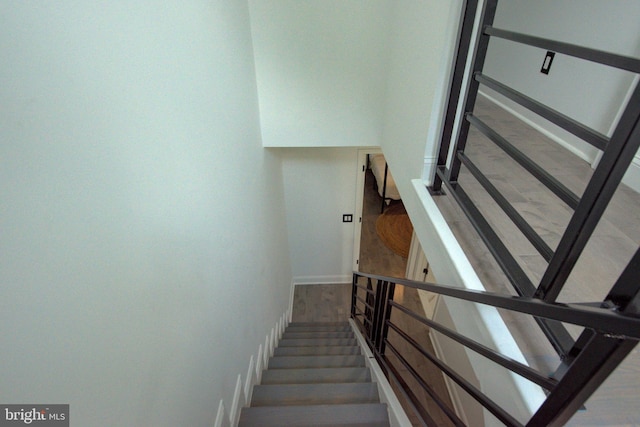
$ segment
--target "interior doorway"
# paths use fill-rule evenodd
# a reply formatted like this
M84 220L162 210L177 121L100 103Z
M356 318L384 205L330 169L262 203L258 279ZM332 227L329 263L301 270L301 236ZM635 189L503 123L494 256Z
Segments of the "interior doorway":
M377 232L376 225L381 215L381 208L383 199L378 190L379 185L370 167L368 157L382 154L380 149L364 149L358 151L358 180L357 185L358 193L356 199L356 218L358 218L354 235L354 270L369 273L397 277L405 277L407 262L407 256L402 256L384 243ZM396 206L393 208L401 214L404 209L401 200L393 200L386 204L385 212L389 207Z

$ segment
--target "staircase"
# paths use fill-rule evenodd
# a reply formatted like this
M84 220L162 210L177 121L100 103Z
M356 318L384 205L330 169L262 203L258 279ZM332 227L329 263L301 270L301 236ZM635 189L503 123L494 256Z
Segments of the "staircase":
M284 427L289 426L389 426L389 418L386 405L380 402L376 383L372 382L370 372L349 324L344 323L292 323L288 326L262 375L261 384L254 386L250 406L242 409L238 426Z

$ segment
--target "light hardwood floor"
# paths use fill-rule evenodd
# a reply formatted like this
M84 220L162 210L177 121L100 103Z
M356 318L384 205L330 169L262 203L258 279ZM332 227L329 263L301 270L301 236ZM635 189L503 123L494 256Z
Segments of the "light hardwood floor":
M593 302L602 300L640 244L640 195L623 185L617 191L611 203L559 298L563 302ZM472 128L465 152L480 168L554 250L573 212L492 143ZM525 153L533 158L580 196L593 172L590 165L548 139L480 95L474 114L490 125ZM637 348L586 404L587 410L577 413L569 424L579 426L640 426L640 355ZM463 168L459 181L518 260L534 283L538 283L547 264L470 174ZM514 294L506 278L457 205L449 196L437 196L436 202L486 288L491 291ZM544 372L553 372L560 360L531 318L520 315L514 315L500 311L530 364ZM570 332L576 336L580 333L580 328L570 326Z

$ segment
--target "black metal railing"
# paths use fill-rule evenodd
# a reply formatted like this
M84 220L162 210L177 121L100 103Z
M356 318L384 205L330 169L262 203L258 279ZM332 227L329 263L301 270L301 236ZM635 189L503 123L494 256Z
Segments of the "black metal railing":
M593 306L589 304L564 304L546 301L537 297L511 296L356 272L353 276L351 316L359 326L370 348L389 379L396 384L418 417L427 425L437 425L425 404L418 396L414 387L407 385L410 379L416 382L437 405L453 425L464 425L453 408L448 407L445 397L437 394L421 372L422 363L411 363L406 356L407 346L440 370L506 426L541 426L564 425L633 349L640 339L640 296L637 279L640 275L640 248L616 282L607 300L615 302L608 306ZM564 374L560 378L542 373L440 323L393 300L398 286L421 290L466 301L526 314L550 321L570 323L584 327L590 336L583 344L583 352L566 362ZM529 420L522 422L509 412L514 408L506 408L430 351L402 325L408 323L398 321L398 316L403 316L434 330L504 368L542 387L547 393L547 398Z
M563 288L640 146L640 84L635 88L611 136L607 136L482 73L490 38L498 38L514 43L537 47L576 58L635 73L640 73L640 59L620 55L595 49L495 28L493 24L498 0L487 0L481 13L480 28L475 47L471 47L473 36L473 18L477 13L478 0L468 0L466 4L449 98L434 180L429 190L434 195L444 194L443 187L459 205L474 227L518 295L538 298L547 302L555 302ZM472 113L480 86L487 87L590 144L602 152L602 157L582 194L576 194L505 138ZM491 141L547 188L563 203L572 209L573 213L557 246L554 250L520 214L465 152L469 131L472 126ZM533 282L458 181L460 171L464 167L469 171L539 253L548 264L538 284ZM587 330L575 341L561 323L554 320L535 319L562 360L573 360L592 336ZM471 60L470 77L464 88L465 67ZM463 105L461 116L457 114L459 103ZM561 367L557 375L562 375L566 367ZM470 50L474 52L471 59L467 59Z

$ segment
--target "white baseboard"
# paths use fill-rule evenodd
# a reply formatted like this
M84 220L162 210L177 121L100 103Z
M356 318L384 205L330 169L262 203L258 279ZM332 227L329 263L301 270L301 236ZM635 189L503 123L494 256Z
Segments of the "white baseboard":
M297 276L293 278L294 285L305 285L328 284L337 284L352 283L352 275L350 274L348 275L334 275L312 276Z
M517 111L507 104L491 94L480 89L479 94L508 112L569 151L590 164L593 168L597 159L577 148L561 136L549 129L544 127ZM635 191L640 193L640 155L636 154L628 170L623 179L623 183ZM425 157L425 173L429 173L433 169L428 169L428 165Z
M242 380L242 374L238 374L233 397L228 415L226 412L224 401L220 401L214 425L216 427L237 427L241 410L251 399L253 386L260 383L263 369L267 366L269 358L273 355L273 351L277 346L284 330L288 324L291 315L290 310L287 310L276 323L275 325L265 337L265 343L259 345L257 353L250 356L246 377L244 383Z
M239 421L241 409L246 403L244 399L245 393L243 393L242 376L241 374L238 374L236 385L232 402L230 410L230 424L233 426L237 426Z
M230 427L230 422L228 417L226 416L225 411L224 404L223 400L220 400L216 418L214 423L214 427Z
M633 160L623 179L623 183L624 183L629 187L640 194L640 158L637 154Z
M391 427L408 427L412 426L410 421L391 387L391 386L363 337L353 319L349 319L350 325L365 357L365 363L370 370L372 375L372 379L377 385L381 402L387 404Z

